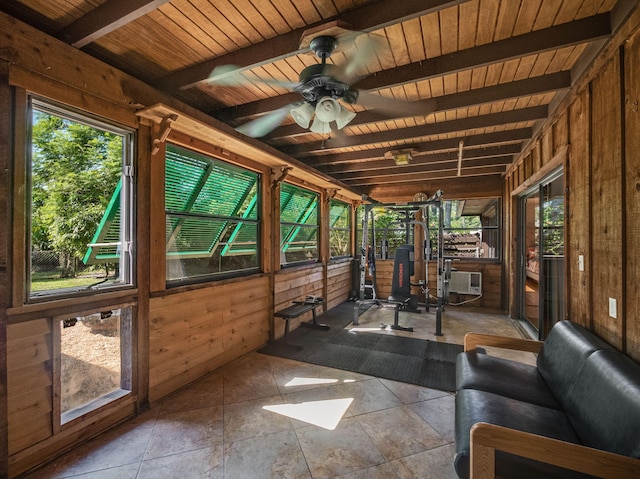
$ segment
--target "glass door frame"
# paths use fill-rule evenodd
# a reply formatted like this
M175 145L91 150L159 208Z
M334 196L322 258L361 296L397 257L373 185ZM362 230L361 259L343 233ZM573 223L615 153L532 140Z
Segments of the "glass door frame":
M544 340L545 322L545 293L547 289L545 282L546 280L544 254L544 235L542 234L544 213L544 188L564 175L564 167L558 167L535 184L521 193L517 198L517 239L516 243L517 253L516 286L517 318L530 334L540 340ZM526 317L526 296L525 289L527 277L526 270L528 247L525 239L527 225L526 218L526 200L537 196L539 202L537 206L540 218L538 248L538 310L537 327L534 329ZM564 198L565 226L564 241L566 245L566 192Z

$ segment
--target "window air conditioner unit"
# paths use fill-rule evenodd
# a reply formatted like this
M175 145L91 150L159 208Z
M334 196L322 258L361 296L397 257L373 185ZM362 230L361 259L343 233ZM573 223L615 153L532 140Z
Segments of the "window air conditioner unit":
M478 295L482 294L482 273L478 272L456 271L452 271L449 286L449 291L454 293Z

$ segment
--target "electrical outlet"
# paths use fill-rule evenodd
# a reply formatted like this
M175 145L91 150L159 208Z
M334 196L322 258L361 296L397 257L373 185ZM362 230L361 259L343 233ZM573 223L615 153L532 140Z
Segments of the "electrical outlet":
M583 272L585 269L584 259L584 255L579 255L578 260L578 265L579 271Z
M617 302L615 298L609 298L609 316L613 318L617 318Z

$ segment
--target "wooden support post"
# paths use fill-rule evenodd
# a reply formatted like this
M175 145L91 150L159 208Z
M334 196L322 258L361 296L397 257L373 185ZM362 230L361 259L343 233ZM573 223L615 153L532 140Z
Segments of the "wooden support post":
M6 414L8 397L7 382L7 309L10 303L11 296L10 283L9 246L12 236L12 227L0 228L0 411L4 411L0 416L0 477L8 477L8 419ZM13 196L9 193L11 171L10 166L12 120L11 93L6 73L3 68L4 64L0 64L0 224L11 225L11 207L9 199Z

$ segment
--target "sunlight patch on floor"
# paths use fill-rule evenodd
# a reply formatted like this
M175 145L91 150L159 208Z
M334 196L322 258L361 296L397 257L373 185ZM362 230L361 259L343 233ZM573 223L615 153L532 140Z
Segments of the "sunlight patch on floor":
M336 383L339 381L336 379L314 378L303 378L295 377L287 383L286 382L285 387L302 386L310 385L329 384Z
M268 406L263 406L263 409L318 426L328 430L334 430L337 426L352 402L354 398L341 398L328 400L310 401L297 404L283 404Z

